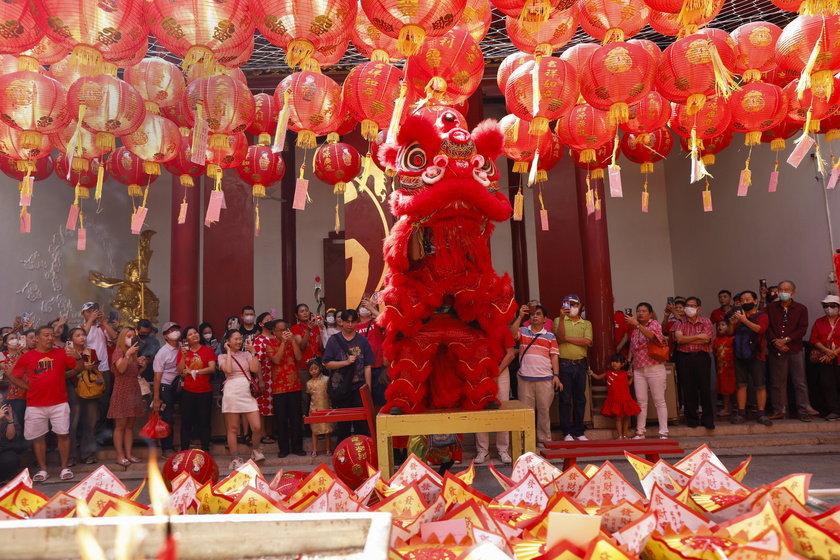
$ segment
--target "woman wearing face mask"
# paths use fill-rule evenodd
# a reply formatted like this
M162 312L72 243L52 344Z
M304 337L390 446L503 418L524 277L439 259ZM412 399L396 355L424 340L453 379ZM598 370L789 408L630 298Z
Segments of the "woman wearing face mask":
M0 370L5 381L8 381L12 371L20 356L27 351L25 344L25 339L13 331L3 336L3 343L6 348L3 359L0 363ZM27 391L13 384L10 384L7 395L7 402L10 406L14 417L22 424L25 415ZM24 446L26 445L23 435L23 430L20 430L15 436L15 442ZM24 381L29 381L25 377Z
M264 436L260 443L264 445L275 443L275 439L270 436L274 431L274 411L272 391L272 364L268 353L268 349L274 338L273 334L274 322L270 313L264 312L257 317L256 322L259 329L259 334L255 336L252 343L261 366L261 374L266 388L257 400Z
M115 425L113 439L117 457L117 464L126 468L132 463L141 463L141 459L133 455L133 429L136 418L143 416L145 412L144 405L138 380L139 374L146 364L146 357L137 357L139 345L134 329L126 328L120 331L112 358L115 376L107 418L115 420Z
M321 332L322 346L325 347L327 342L331 336L341 331L337 323L337 313L335 308L331 308L326 311L324 319L325 327Z
M825 315L814 322L811 333L810 342L812 346L811 361L818 359L816 366L819 373L822 390L828 409L827 421L837 421L840 417L840 385L838 381L840 377L840 366L838 362L840 351L840 297L833 295L827 295L821 302Z
M95 433L95 428L99 418L100 398L82 398L78 388L79 378L72 378L72 384L68 382L68 400L71 406L70 428L71 446L71 460L78 460L87 464L93 464L97 462L95 455L97 448ZM95 349L86 348L86 340L87 336L84 329L79 326L69 330L68 335L67 354L76 359L81 359L85 369L78 375L92 379L104 389L104 379L97 369L99 362ZM82 436L79 442L75 441L80 424L82 428Z
M210 384L210 376L216 369L216 356L210 348L201 344L201 339L198 328L190 326L184 330L186 343L178 354L177 363L177 372L184 377L180 403L182 420L181 421L181 451L189 449L192 433L197 433L201 443L201 449L206 452L210 452L210 438L212 399L212 388Z
M385 405L385 390L389 381L386 370L383 366L382 351L382 344L384 340L384 330L375 323L380 311L369 297L364 297L358 309L359 321L356 326L356 331L367 338L376 358L371 370L371 378L373 386L371 387L372 397L376 406L380 407Z
M214 336L213 328L211 324L206 322L200 324L198 329L201 335L200 345L209 347L217 357L221 351L221 346Z

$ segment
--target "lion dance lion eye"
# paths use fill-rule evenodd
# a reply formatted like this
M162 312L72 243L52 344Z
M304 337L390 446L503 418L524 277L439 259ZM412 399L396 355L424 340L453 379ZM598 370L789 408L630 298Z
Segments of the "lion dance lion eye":
M488 177L495 177L498 173L497 169L493 161L487 158L484 163L480 168L480 170L486 173Z
M403 153L401 164L402 168L408 171L421 171L426 167L428 160L425 152L420 145L421 144L415 142L406 148Z

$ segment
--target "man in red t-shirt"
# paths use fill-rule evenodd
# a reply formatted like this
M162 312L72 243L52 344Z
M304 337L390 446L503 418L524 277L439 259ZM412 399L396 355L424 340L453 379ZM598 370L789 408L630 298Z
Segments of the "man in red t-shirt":
M70 357L64 349L54 347L54 332L51 327L41 326L36 331L36 345L34 349L21 356L12 372L11 382L27 391L27 406L24 422L24 438L33 442L33 447L40 471L32 478L36 481L44 481L49 477L46 465L46 447L45 436L51 427L57 437L61 463L61 480L71 480L74 475L67 465L70 453L69 427L70 411L66 386L66 379L78 375L83 367L82 359Z

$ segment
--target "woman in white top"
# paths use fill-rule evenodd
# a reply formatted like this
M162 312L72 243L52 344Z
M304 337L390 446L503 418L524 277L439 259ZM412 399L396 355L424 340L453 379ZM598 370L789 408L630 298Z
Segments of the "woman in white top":
M243 351L243 335L237 330L228 330L224 338L224 351L219 357L219 365L225 376L222 404L222 412L225 418L228 445L233 457L228 468L235 469L245 463L239 456L237 438L239 430L239 415L244 415L253 432L252 441L258 445L263 435L257 402L250 392L251 376L260 371L261 366L255 355L255 350L252 344L248 343ZM251 459L255 461L261 461L266 458L260 450L252 446ZM261 375L257 375L260 389L264 391L264 383Z

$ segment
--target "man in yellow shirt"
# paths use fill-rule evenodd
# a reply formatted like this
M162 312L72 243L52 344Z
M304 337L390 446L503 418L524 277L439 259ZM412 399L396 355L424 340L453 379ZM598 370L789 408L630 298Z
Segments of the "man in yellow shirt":
M593 338L591 323L581 317L581 301L577 295L571 294L564 298L560 316L554 320L555 335L559 346L560 380L564 388L560 395L559 415L561 428L563 432L565 441L589 439L585 436L584 416L586 401L587 354Z

